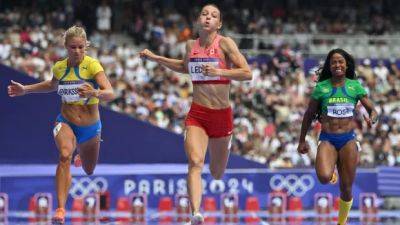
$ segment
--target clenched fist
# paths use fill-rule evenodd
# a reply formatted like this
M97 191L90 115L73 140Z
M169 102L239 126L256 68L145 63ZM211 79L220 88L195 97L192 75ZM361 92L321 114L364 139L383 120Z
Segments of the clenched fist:
M140 52L139 53L140 57L143 58L148 59L152 61L156 61L158 56L159 55L154 54L153 52L147 49L145 49Z

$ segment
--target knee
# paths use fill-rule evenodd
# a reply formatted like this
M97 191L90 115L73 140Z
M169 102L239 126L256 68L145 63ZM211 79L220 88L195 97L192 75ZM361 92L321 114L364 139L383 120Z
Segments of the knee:
M71 162L72 158L72 147L68 146L62 146L60 147L59 160L60 162L65 163Z
M318 171L317 176L319 180L322 184L326 184L329 183L332 177L332 174L327 172L319 172Z
M189 157L189 167L192 168L198 169L202 169L204 165L204 159L200 157Z

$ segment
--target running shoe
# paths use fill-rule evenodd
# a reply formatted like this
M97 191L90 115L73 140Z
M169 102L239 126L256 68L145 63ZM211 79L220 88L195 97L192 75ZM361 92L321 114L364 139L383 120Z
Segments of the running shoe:
M66 213L64 208L57 208L54 215L52 219L52 223L55 224L64 224L65 222L65 215Z

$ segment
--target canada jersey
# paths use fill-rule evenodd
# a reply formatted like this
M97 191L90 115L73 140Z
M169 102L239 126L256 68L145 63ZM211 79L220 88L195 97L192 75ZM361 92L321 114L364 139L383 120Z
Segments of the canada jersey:
M52 69L53 75L59 82L58 87L58 93L61 97L63 102L69 104L79 105L92 104L98 104L99 99L95 97L87 98L81 98L78 93L78 89L83 83L87 82L91 84L96 89L98 88L98 84L95 80L95 75L100 72L104 71L102 67L99 62L95 59L86 55L78 67L67 67L67 59L56 62Z
M204 65L210 64L216 68L225 69L229 68L226 61L222 57L223 52L220 46L220 41L223 36L217 35L212 43L209 47L205 48L201 47L199 39L197 39L193 45L189 55L188 70L193 84L229 84L230 80L224 77L220 76L206 76L203 74L202 67Z
M354 113L355 107L358 101L367 94L366 90L362 86L358 80L353 80L346 78L345 83L342 87L333 87L330 79L320 82L318 82L312 93L311 97L316 100L320 102L320 108L322 113L330 117L342 118L353 117Z

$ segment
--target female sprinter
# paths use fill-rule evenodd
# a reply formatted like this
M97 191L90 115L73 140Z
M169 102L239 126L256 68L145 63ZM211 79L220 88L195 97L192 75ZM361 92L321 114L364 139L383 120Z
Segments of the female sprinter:
M221 13L217 5L209 4L203 7L197 21L200 27L199 38L195 40L189 40L186 45L186 54L183 60L172 59L157 55L146 49L140 52L141 57L157 62L166 67L177 72L190 74L193 85L193 102L185 121L186 131L184 146L188 159L188 191L192 213L191 223L195 225L201 224L204 220L200 210L202 191L201 174L208 146L210 153L210 169L212 176L216 179L221 179L227 164L233 126L233 117L229 99L230 80L236 80L240 81L252 79L251 71L244 56L239 51L238 47L231 38L219 35L218 32L222 25Z
M311 96L308 108L305 113L302 124L300 137L299 141L298 152L304 154L308 152L309 148L305 140L306 135L316 114L319 114L320 121L322 126L319 139L320 141L318 148L316 159L316 173L321 183L325 184L329 182L334 175L334 170L336 165L339 174L340 188L340 196L338 225L345 225L347 217L352 205L353 198L352 193L352 187L355 177L358 160L358 150L355 138L353 118L358 100L365 107L369 114L369 118L363 116L369 127L373 124L377 122L377 112L369 99L365 90L356 78L354 59L345 51L341 49L334 49L329 52L321 72L320 71L318 82Z
M73 26L66 31L64 37L64 44L68 54L67 58L56 63L52 68L53 76L52 80L42 82L30 85L23 85L12 80L8 88L8 94L12 97L33 93L43 93L55 91L58 89L58 93L62 99L61 113L58 115L53 132L55 142L59 151L59 160L56 172L56 188L58 207L53 218L53 222L58 223L64 223L65 219L65 206L71 181L70 166L73 152L78 146L83 169L89 175L93 174L98 158L100 143L101 124L98 107L99 99L108 101L114 99L114 94L110 83L107 78L101 65L97 60L86 55L85 53L88 43L85 30L77 26Z

